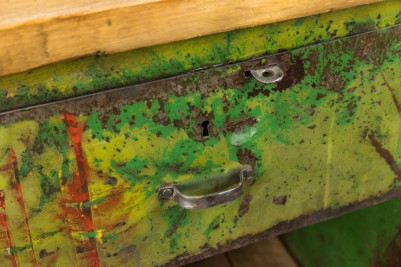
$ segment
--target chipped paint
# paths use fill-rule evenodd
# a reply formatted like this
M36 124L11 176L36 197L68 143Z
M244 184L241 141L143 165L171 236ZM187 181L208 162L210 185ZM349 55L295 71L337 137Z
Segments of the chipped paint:
M0 78L0 111L8 110L30 105L49 102L85 94L164 78L198 69L227 63L231 63L263 55L268 55L312 44L328 41L393 25L400 22L401 1L397 0L387 0L382 2L288 21L191 39L179 42L147 48L111 55L98 55L72 61L55 64L21 73Z
M66 101L0 114L0 155L0 183L6 196L6 214L13 246L8 249L20 265L34 265L32 253L40 266L100 266L105 265L152 266L176 263L175 258L183 263L200 253L210 253L253 240L261 233L272 234L299 226L299 221L310 222L324 219L348 209L399 195L399 170L401 154L401 118L395 100L401 97L397 89L401 83L399 68L401 64L401 25L369 33L231 65L207 69L185 75ZM183 210L172 202L160 202L155 191L165 183L198 181L235 168L241 165L251 165L254 169L254 182L244 189L246 193L233 202L205 210L194 211ZM278 63L286 75L278 84L265 85L246 75L247 70L261 67L272 62ZM18 180L23 193L26 218L18 204L19 194L15 187ZM0 263L11 262L5 246L1 251ZM208 137L203 136L204 121L208 121ZM5 234L0 240L0 245L8 242Z

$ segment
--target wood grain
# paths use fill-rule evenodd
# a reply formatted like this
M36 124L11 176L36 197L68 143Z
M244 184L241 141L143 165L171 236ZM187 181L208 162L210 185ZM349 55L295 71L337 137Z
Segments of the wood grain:
M217 255L203 260L186 265L185 267L199 267L203 266L214 267L296 267L298 266L281 242L276 236L239 249L230 251L224 254Z
M382 1L380 0L332 0L328 1L310 0L256 0L240 1L218 0L122 0L111 1L97 0L68 1L64 0L54 1L39 0L35 1L18 0L16 1L1 1L0 6L0 75L4 75L23 71L47 64L97 53L112 53L186 39L209 34L296 18L369 3Z
M234 266L232 267L297 267L296 263L280 241L276 236L275 238L270 238L249 246L244 247L240 249L228 252L228 257Z
M226 254L220 254L215 256L198 261L185 265L185 267L230 267L235 267L233 266L232 266L226 256Z

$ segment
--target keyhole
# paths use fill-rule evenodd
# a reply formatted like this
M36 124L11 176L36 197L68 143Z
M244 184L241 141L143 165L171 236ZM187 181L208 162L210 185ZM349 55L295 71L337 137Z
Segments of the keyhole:
M204 121L201 125L203 129L202 136L204 137L208 137L209 135L208 127L209 123L209 121L205 120L207 121Z

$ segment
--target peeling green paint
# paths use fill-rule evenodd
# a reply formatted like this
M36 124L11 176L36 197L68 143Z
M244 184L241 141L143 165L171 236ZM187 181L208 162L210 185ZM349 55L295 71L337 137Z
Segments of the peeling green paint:
M401 120L399 107L401 74L398 69L401 64L401 26L397 25L377 31L232 65L222 66L137 86L63 102L0 115L0 196L4 196L5 209L0 205L0 220L7 218L14 243L10 245L5 234L0 235L0 249L25 247L23 251L13 253L19 262L28 264L35 260L42 265L62 266L100 264L153 266L223 248L236 240L253 236L288 222L287 230L296 227L295 220L317 218L316 213L326 214L370 199L385 198L396 190L401 178ZM255 175L253 183L247 184L243 196L229 203L204 210L183 210L172 201L162 202L157 199L157 189L171 182L190 185L224 179L230 171L244 165L252 165ZM247 70L261 67L277 61L285 73L283 80L275 84L263 84L244 74ZM203 136L203 121L208 121L209 136ZM18 204L20 193L24 196L25 209ZM5 254L0 261L8 264L11 258ZM277 204L277 198L286 196L285 204ZM205 190L199 186L191 191Z
M383 2L288 21L202 37L175 43L140 49L113 55L99 55L43 67L26 72L0 78L0 111L8 110L35 104L44 103L89 93L168 77L200 68L243 60L261 55L272 54L320 42L332 40L400 23L400 15L401 3L397 0L388 0Z

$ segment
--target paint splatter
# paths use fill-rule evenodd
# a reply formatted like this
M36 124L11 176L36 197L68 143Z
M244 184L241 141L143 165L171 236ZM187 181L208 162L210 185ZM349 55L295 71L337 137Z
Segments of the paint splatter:
M15 152L13 148L12 149L11 147L10 152L11 165L14 171L14 175L16 182L17 183L12 183L13 189L18 191L18 196L17 200L20 206L20 208L23 214L26 225L26 229L28 237L30 242L30 246L32 250L32 259L36 266L37 264L31 233L28 220L28 217L25 205L22 189L20 181L18 165L17 157Z
M11 235L8 223L7 215L4 213L0 213L0 227L1 225L6 235L7 242L8 248L10 248L14 247L11 237ZM0 190L0 210L6 211L5 195L5 192L2 190ZM15 254L10 254L9 257L12 263L12 266L16 267L17 266L17 262Z
M78 122L74 114L64 113L62 116L63 121L67 127L68 133L73 145L77 168L74 174L73 180L67 184L67 189L70 203L81 203L90 201L90 198L88 190L88 179L90 171L89 166L82 147L82 135L85 124ZM70 215L76 226L78 226L80 231L89 232L94 231L94 228L92 216L92 211L90 207L75 208L70 205L66 205L64 208L66 215ZM91 266L100 266L99 261L95 238L90 237L75 248L77 254L84 253L86 254L81 258L90 258ZM79 229L71 229L73 232Z

